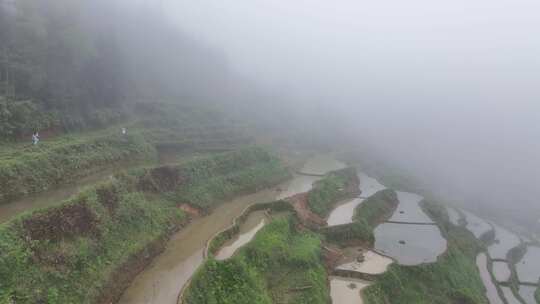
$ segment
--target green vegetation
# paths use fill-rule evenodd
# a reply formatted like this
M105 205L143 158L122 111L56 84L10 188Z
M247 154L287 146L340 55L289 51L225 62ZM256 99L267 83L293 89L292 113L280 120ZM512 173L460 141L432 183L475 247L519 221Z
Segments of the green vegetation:
M228 229L221 232L211 240L208 246L208 253L214 255L222 247L224 243L236 236L240 229L240 226L247 218L252 212L262 210L269 210L273 212L280 212L285 211L294 213L295 211L293 207L289 202L282 200L275 201L266 203L260 203L252 205L248 208L238 217L234 220L234 224Z
M295 230L294 218L276 219L263 228L255 237L253 241L240 250L239 254L221 263L210 258L195 275L189 287L184 295L184 303L192 304L203 303L233 303L237 304L296 303L325 304L329 302L329 293L326 278L326 272L321 261L321 242L317 235L310 232L300 232Z
M188 203L207 211L213 207L219 202L235 194L246 192L252 192L278 183L289 177L289 173L281 164L279 160L261 148L248 148L233 152L220 154L174 167L164 167L138 170L137 174L141 176L140 187L167 195L170 199L177 202Z
M21 196L46 190L58 185L86 175L90 172L106 165L124 160L148 159L156 156L155 148L138 135L129 135L124 137L119 134L106 133L99 136L90 136L81 138L65 137L50 143L44 143L37 146L30 146L22 147L18 150L7 150L0 154L0 187L2 191L0 195L0 203L4 203Z
M139 104L134 110L135 116L145 117L104 129L88 132L73 133L43 140L36 146L29 144L6 144L0 153L0 187L3 191L0 195L0 203L5 203L24 195L41 192L112 165L142 160L156 160L156 150L162 152L168 148L174 153L192 154L201 151L219 151L235 149L248 143L249 139L240 135L233 125L224 120L224 116L219 112L201 107L194 107L157 103L155 104ZM128 135L123 137L120 133L121 127L128 127ZM269 168L260 168L261 171Z
M480 245L471 233L464 228L451 225L443 207L430 202L424 201L423 206L427 213L439 224L442 232L448 241L448 251L440 257L436 263L413 266L402 266L394 264L371 286L364 291L364 298L367 304L410 303L426 304L461 303L488 303L485 297L484 287L475 264L475 258L480 249Z
M540 304L540 287L536 290L535 294L535 298L537 302L538 303Z
M251 148L194 161L178 167L162 167L150 169L139 169L117 175L115 179L85 191L61 205L24 214L0 226L0 303L95 303L108 296L104 290L114 293L118 293L134 274L127 271L140 266L130 264L142 262L157 252L168 235L186 221L186 216L177 207L180 202L173 195L177 189L199 188L208 179L214 179L220 176L225 180L240 183L246 180L234 178L246 174L253 179L245 186L235 183L214 185L213 195L204 195L205 200L196 200L191 203L205 202L205 206L214 206L218 200L243 192L255 190L254 184L269 185L287 176L286 170L266 151L256 148ZM261 164L266 164L271 170L261 172Z
M373 231L376 226L391 216L399 203L396 192L390 189L386 189L378 192L363 201L364 202L356 207L353 218L353 223L323 228L319 232L324 235L327 241L335 243L342 246L359 245L372 246L375 240Z
M315 183L314 188L308 193L308 203L310 210L324 218L328 215L335 203L351 194L348 190L352 187L357 189L358 183L356 172L353 168L347 168L332 172L319 181Z
M134 255L142 251L151 243L165 236L173 228L185 221L185 216L173 203L163 200L148 200L141 192L133 192L133 186L114 181L86 191L60 206L26 214L0 227L0 303L38 303L42 301L49 303L94 303L101 296L100 292L108 283L114 273Z
M375 240L373 233L373 227L368 224L365 220L357 220L352 223L348 224L328 227L321 229L321 234L324 235L326 240L330 242L339 244L343 246L352 245L360 243L364 245L372 246Z
M366 199L365 199L363 203L357 206L353 218L356 221L364 221L374 228L374 227L391 216L397 207L399 203L396 192L390 189L385 189L378 192Z
M198 104L218 97L225 98L220 91L224 77L230 79L235 77L226 67L226 62L221 55L174 28L167 22L155 16L160 13L146 6L132 5L110 5L110 1L98 0L86 3L63 0L45 0L41 1L22 0L0 2L0 40L2 44L0 51L0 142L18 140L36 131L71 131L105 126L121 120L127 111L136 101L178 100L180 95L183 103ZM214 87L213 93L206 92L208 87Z

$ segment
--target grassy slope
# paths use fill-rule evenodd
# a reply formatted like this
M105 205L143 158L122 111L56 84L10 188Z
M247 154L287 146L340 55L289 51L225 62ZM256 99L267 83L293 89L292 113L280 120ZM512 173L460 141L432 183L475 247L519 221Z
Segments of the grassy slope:
M106 133L100 136L92 136L75 139L71 137L63 137L49 143L44 143L34 147L27 147L16 153L6 154L0 158L0 203L8 201L27 194L40 192L82 176L101 166L124 160L130 160L146 158L152 158L155 154L155 149L140 136L130 135L125 138L118 134Z
M248 144L246 137L240 136L238 130L218 112L206 109L166 104L143 105L131 121L100 130L87 132L79 132L45 139L36 146L28 144L3 144L0 155L0 203L5 203L22 196L43 191L86 175L106 166L123 161L131 161L139 159L154 159L156 155L156 148L167 147L182 151L217 150ZM122 126L128 127L128 137L119 134Z
M314 189L311 190L308 195L308 203L310 210L322 217L326 217L332 209L334 204L341 199L344 199L347 194L344 190L350 182L357 178L356 172L352 167L332 172L316 183Z
M321 244L319 237L309 232L297 232L290 219L279 219L273 221L263 228L250 243L231 259L221 262L211 259L197 272L184 298L188 304L209 303L261 304L272 303L296 303L325 304L329 302L329 294L326 278L326 271L322 265L320 248ZM295 288L307 287L309 288L294 291Z
M540 304L540 289L539 287L536 291L535 296L537 303L538 303Z
M416 266L402 266L394 264L390 266L387 272L373 285L367 288L364 293L365 302L369 304L408 303L422 304L465 303L487 303L484 293L484 287L475 264L475 257L480 249L479 245L472 235L464 228L451 225L448 221L445 209L432 203L425 203L424 206L432 218L439 223L442 231L448 242L448 251L435 263Z
M373 227L390 217L399 203L396 192L390 189L385 189L378 192L368 198L361 204L356 207L353 218L356 221L364 221Z
M121 174L116 179L96 188L89 189L60 206L28 213L0 226L0 303L35 303L41 301L52 303L94 303L115 271L132 256L140 252L153 242L167 235L169 231L185 220L183 213L176 207L179 202L168 195L161 195L159 190L167 188L172 191L183 188L200 187L205 184L206 178L236 176L266 163L270 171L261 171L256 175L251 175L250 183L271 184L287 176L287 171L266 152L257 148L253 148L194 161L181 167L150 169L146 172L138 170L129 174ZM240 183L231 188L219 183L210 190L221 195L210 197L216 201L243 191L252 191L252 184L243 187ZM148 187L149 180L147 174L159 172L181 172L186 170L192 174L188 184L174 174L154 174L150 182L155 188ZM193 199L194 204L209 201Z

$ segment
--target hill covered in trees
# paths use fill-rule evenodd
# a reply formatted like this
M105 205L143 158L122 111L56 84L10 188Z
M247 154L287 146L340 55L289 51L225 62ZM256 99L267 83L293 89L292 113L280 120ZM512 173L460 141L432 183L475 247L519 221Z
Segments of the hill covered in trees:
M12 140L27 136L36 130L69 130L103 126L123 118L126 109L133 101L180 100L186 103L208 101L220 95L229 76L224 55L189 37L168 23L158 8L130 2L119 1L17 0L0 0L0 140Z

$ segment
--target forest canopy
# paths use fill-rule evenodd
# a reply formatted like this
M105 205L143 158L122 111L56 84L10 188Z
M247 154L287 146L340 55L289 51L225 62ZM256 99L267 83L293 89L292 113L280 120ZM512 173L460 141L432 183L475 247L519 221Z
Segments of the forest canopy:
M36 129L55 127L67 129L85 127L98 116L103 119L117 119L121 107L129 102L170 99L195 100L209 100L218 95L228 75L225 56L188 36L170 24L157 8L131 2L98 0L92 1L48 0L0 0L0 139L12 139L24 136Z

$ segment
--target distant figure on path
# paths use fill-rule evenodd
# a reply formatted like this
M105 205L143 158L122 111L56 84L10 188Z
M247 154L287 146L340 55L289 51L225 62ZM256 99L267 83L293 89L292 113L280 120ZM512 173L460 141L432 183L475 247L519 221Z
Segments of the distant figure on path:
M32 141L33 145L37 145L39 141L39 134L40 133L36 132L34 133L33 133L32 137Z
M123 133L121 134L125 136L127 133L127 131L125 127L122 127L121 132Z

